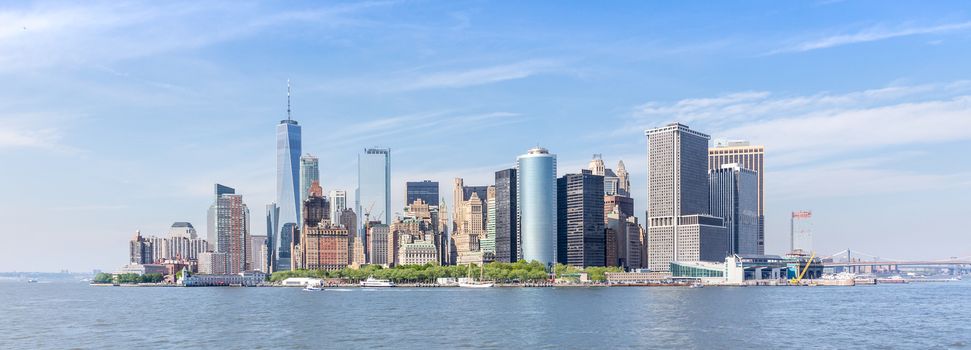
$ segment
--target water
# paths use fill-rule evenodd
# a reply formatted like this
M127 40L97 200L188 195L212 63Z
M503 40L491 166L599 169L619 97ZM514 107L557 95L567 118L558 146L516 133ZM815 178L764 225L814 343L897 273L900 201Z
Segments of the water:
M593 348L720 348L926 349L971 348L971 282L843 287L653 288L575 288L411 289L407 288L312 292L288 288L165 288L97 287L72 283L0 283L0 349L90 348L95 349L172 348L340 349L353 348L431 349L435 348L570 349Z

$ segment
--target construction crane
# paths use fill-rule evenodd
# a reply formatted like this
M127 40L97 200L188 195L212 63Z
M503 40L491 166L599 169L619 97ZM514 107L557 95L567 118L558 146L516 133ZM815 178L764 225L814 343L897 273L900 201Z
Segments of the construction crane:
M815 257L815 252L812 252L811 256L806 263L805 267L802 270L802 271L797 277L790 280L790 284L794 285L798 285L801 281L807 272Z

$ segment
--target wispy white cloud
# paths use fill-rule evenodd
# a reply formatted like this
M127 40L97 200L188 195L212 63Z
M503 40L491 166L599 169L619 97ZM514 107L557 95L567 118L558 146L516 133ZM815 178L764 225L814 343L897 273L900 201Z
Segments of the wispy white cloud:
M495 112L463 114L452 111L437 111L389 117L350 125L334 132L344 136L337 144L359 144L363 141L372 140L382 140L383 145L406 137L412 139L421 136L433 135L459 128L471 131L486 127L493 127L521 122L525 120L520 113L506 112Z
M714 139L747 139L766 146L768 168L766 175L774 184L772 190L785 197L867 193L967 185L966 173L919 169L900 170L899 161L905 157L900 150L915 150L922 146L957 141L971 140L971 83L964 80L950 83L897 86L837 94L823 93L801 96L779 96L766 92L740 92L709 98L694 98L669 103L653 102L637 107L633 121L638 131L674 120L686 123L694 129L711 134ZM846 188L835 188L832 183L842 181ZM858 157L865 153L871 154L865 160ZM622 130L627 132L633 127L629 126Z
M325 28L358 25L367 21L356 19L356 15L371 8L388 5L393 2L368 2L312 8L295 11L269 11L256 5L233 2L179 3L157 3L95 2L81 5L62 3L33 4L29 7L0 10L0 23L6 24L0 30L0 70L12 71L31 68L72 66L79 65L105 65L116 61L187 49L194 49L242 37L280 25L307 24Z
M377 75L368 76L356 75L352 78L340 79L331 79L319 85L310 88L311 91L322 91L330 93L398 93L434 89L448 89L463 88L493 84L509 81L524 79L543 74L563 73L567 71L562 63L551 59L529 59L506 63L458 68L444 69L425 66Z
M525 78L551 70L557 66L554 62L539 60L530 60L521 62L472 69L419 74L396 88L400 90L413 90L435 88L450 88L474 86Z
M936 34L971 29L971 21L928 26L900 26L895 28L891 28L884 25L873 26L853 33L833 35L799 42L795 44L772 51L766 54L774 54L792 52L803 52L840 46L852 44L876 41L908 36L930 34Z
M893 164L914 159L906 154L893 154L889 157L861 158L768 172L766 174L766 193L775 199L794 199L840 197L849 197L861 195L918 191L967 189L971 187L971 172L942 172L930 170L908 169L899 169Z
M25 148L36 148L53 149L58 145L59 133L53 129L30 130L16 129L0 126L0 150L6 149Z

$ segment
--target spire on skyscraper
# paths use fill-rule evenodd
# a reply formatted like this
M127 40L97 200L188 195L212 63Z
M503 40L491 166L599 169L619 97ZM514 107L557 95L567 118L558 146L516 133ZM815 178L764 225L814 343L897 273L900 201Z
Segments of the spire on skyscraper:
M288 87L287 96L287 111L288 121L292 120L291 117L290 97L291 93L291 86L289 78L287 81L287 89Z

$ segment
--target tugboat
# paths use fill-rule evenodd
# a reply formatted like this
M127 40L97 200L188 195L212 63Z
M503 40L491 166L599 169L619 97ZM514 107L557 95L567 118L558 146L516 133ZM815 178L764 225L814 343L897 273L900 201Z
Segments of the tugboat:
M380 279L376 279L372 276L365 280L360 282L361 287L395 287L395 283L389 280Z

